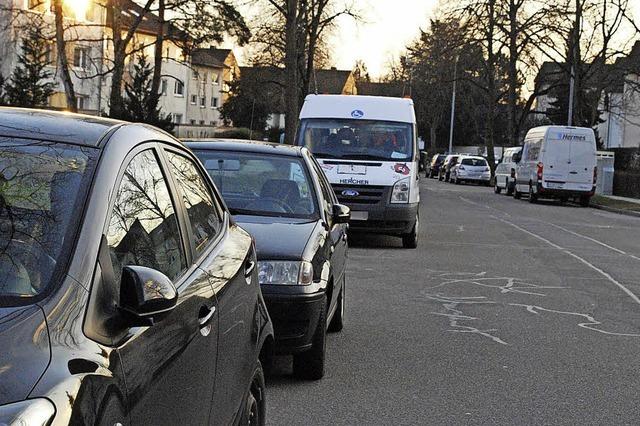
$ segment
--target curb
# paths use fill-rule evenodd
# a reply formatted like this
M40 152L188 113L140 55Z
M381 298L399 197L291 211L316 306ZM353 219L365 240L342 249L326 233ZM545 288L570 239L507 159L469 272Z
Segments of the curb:
M627 210L619 209L601 205L595 204L591 204L590 207L600 210L602 210L623 215L636 217L640 218L640 212L636 211Z

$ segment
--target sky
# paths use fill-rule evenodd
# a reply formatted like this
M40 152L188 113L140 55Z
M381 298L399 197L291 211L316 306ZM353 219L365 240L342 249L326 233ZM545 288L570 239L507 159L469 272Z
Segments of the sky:
M355 3L362 13L364 22L355 23L353 19L346 17L341 18L336 29L333 39L335 65L340 69L352 69L356 60L360 59L364 61L372 77L377 78L385 73L386 66L392 57L396 57L403 51L405 46L418 36L421 27L425 29L438 0L372 0L364 1L360 0Z

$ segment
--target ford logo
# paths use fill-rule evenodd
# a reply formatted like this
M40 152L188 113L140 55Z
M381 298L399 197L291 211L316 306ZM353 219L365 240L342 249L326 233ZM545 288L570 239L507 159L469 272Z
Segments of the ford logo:
M364 116L364 112L361 110L354 110L351 112L351 116L354 118L362 118Z
M342 193L341 194L346 197L356 197L360 195L358 191L350 189L349 189L342 191Z

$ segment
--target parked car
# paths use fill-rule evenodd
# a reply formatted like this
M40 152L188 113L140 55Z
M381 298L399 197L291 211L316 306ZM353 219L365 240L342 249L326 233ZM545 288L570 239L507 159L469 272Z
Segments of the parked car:
M495 175L495 184L494 188L495 192L499 194L503 189L508 195L512 195L515 185L515 174L516 164L513 159L515 153L521 153L522 147L515 147L511 148L505 148L502 159L496 168Z
M451 168L458 162L459 155L455 154L450 154L445 157L439 171L438 180L448 182L450 177Z
M306 148L258 142L224 141L187 143L201 160L221 191L235 221L250 232L256 240L260 285L274 325L276 340L273 348L275 354L293 354L293 371L299 378L315 380L322 378L325 366L326 331L341 331L344 322L347 244L347 228L350 216L349 208L339 203L319 164Z
M441 154L435 154L432 158L426 173L426 177L433 178L439 175L440 169L447 155Z
M0 424L251 424L265 424L265 384L259 356L274 334L259 287L255 251L250 235L235 224L208 176L193 154L172 137L151 127L80 115L0 107L0 348Z
M457 163L451 168L450 177L450 182L458 184L471 182L488 186L490 185L491 173L488 163L484 157L476 156L460 156Z
M522 152L514 155L517 164L516 171L516 183L514 191L514 198L520 198L523 193L528 193L530 202L534 203L540 198L553 198L565 201L571 198L576 200L583 206L589 206L590 198L595 194L597 175L596 143L594 131L589 128L558 126L545 126L532 129L527 133Z

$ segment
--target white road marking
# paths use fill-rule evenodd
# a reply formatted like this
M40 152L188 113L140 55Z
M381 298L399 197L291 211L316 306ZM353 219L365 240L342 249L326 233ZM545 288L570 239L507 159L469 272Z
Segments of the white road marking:
M609 249L617 253L628 256L636 260L640 261L640 257L634 255L626 252L622 250L595 239L570 230L561 226L548 222L543 222L563 231L590 241Z
M624 292L636 303L640 306L640 298L625 286L603 270L594 265L585 259L543 237L521 227L514 223L496 216L492 216L493 218L511 226L535 238L540 240L553 247L576 259L603 276L609 281L614 284Z

